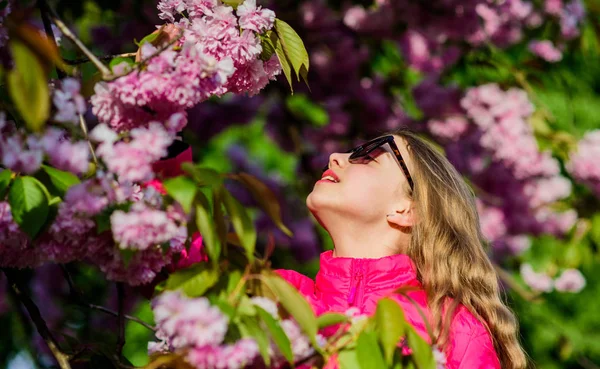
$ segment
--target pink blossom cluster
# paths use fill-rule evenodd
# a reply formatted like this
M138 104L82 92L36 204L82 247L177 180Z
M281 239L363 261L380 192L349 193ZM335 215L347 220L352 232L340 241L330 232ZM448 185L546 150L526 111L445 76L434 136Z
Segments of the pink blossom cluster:
M197 369L232 369L243 368L254 360L258 353L258 346L253 339L245 338L231 344L223 342L228 329L229 319L216 307L211 305L206 297L188 298L179 291L166 291L151 301L157 327L156 335L160 342L149 342L148 349L150 354L171 351L186 350L186 360Z
M150 181L154 175L151 164L167 154L167 149L173 140L173 135L168 132L162 124L153 121L148 123L147 127L140 127L132 129L129 135L131 141L117 141L117 133L111 129L105 124L98 125L90 134L90 138L95 141L100 143L97 149L97 154L103 161L109 171L117 175L119 181L138 182Z
M572 189L571 181L561 175L559 163L548 151L540 151L532 129L527 121L533 112L534 107L523 90L512 88L504 92L497 84L488 84L468 89L460 99L454 99L451 88L444 91L439 87L428 87L429 95L445 97L436 101L436 97L422 97L417 93L418 103L433 114L427 125L428 131L445 145L447 156L460 172L469 177L476 189L478 197L478 207L483 234L499 252L520 253L529 247L529 240L523 235L547 233L561 236L570 229L578 218L574 210L558 213L550 209L550 205L569 196ZM446 107L437 101L445 101Z
M530 264L525 263L521 265L520 272L524 282L532 289L539 292L550 292L555 289L560 292L565 292L578 293L585 287L586 283L585 278L579 270L575 269L567 269L562 272L560 276L553 280L550 276L542 272L536 272Z
M580 0L573 0L566 2L563 0L545 0L544 5L544 11L549 15L559 21L560 28L562 37L568 40L577 37L579 34L579 28L585 16L585 10L583 2Z
M62 80L61 88L54 91L52 101L57 110L53 118L56 122L77 124L79 121L79 115L85 114L87 108L85 100L80 93L81 86L78 80L74 78L66 78Z
M178 33L172 39L181 36L176 45L156 55L157 47L145 42L141 48L140 58L147 61L147 68L135 73L127 73L130 67L124 62L114 67L113 73L126 74L112 82L97 84L91 99L93 110L100 122L108 124L118 131L128 130L156 120L171 123L166 125L172 133L181 130L187 122L185 111L212 96L220 96L228 92L256 94L282 70L275 54L267 62L258 58L262 51L259 35L272 28L275 16L271 10L263 9L252 0L247 0L237 7L237 15L231 6L221 4L219 0L186 1L180 0L166 0L158 2L159 17L169 22L169 31ZM187 11L187 17L180 16Z
M184 220L180 209L169 209L165 211L169 220L177 225L176 231L172 232L167 248L164 252L160 244L149 245L143 250L137 250L127 262L117 246L110 231L104 231L98 235L96 217L112 207L135 201L134 206L148 206L138 185L118 183L111 174L99 173L96 178L92 178L72 187L68 190L64 200L59 206L57 215L50 227L35 240L30 240L18 227L11 216L10 205L6 202L0 202L0 237L3 241L3 245L0 249L0 265L4 267L31 268L46 263L66 263L78 260L86 261L100 268L109 280L123 281L135 286L152 281L163 267L171 263L174 255L182 250L187 236L187 230L182 224ZM144 226L135 225L131 227L138 230ZM142 234L148 240L150 235ZM146 223L146 230L150 230Z
M40 167L46 156L49 163L59 169L79 174L86 172L89 164L89 147L85 141L72 142L64 130L53 127L48 128L43 134L32 133L28 134L21 130L17 130L13 122L6 122L4 113L0 111L0 158L3 166L14 171L29 174L35 173Z
M71 142L66 135L65 131L54 127L49 127L44 134L41 141L42 146L47 155L49 164L59 169L77 174L85 173L88 169L90 158L90 149L88 143L82 140L75 142Z
M150 247L167 243L182 232L174 220L170 218L166 212L149 207L142 202L137 202L126 212L121 210L117 210L112 213L110 218L111 228L115 240L121 249L145 250Z
M570 174L577 180L587 185L593 192L596 196L600 197L600 165L598 161L600 157L600 130L596 130L586 133L579 142L576 151L572 153L566 167Z
M560 61L562 58L562 52L554 46L551 40L544 40L540 41L538 40L534 40L529 43L528 47L531 52L548 62L552 62L552 63Z
M346 8L343 18L344 24L357 32L383 38L395 37L395 25L400 24L406 25L406 30L400 37L400 46L409 65L423 72L436 75L457 61L462 53L461 43L466 41L476 48L488 41L500 47L506 47L522 41L526 29L540 27L544 22L559 23L560 39L569 40L577 36L585 14L582 0L573 0L567 3L562 0L546 0L543 6L539 7L535 2L526 0L510 0L498 2L482 0L456 1L435 1L436 12L432 12L430 4L402 0L398 1L383 0L376 2L375 6L366 9L361 5L354 5ZM540 53L556 61L557 56L556 49L551 50L543 43L535 48L541 48Z
M38 136L32 135L27 135L17 130L14 122L6 120L6 116L4 112L0 112L0 162L3 166L16 172L31 174L35 172L39 169L43 159L44 152Z

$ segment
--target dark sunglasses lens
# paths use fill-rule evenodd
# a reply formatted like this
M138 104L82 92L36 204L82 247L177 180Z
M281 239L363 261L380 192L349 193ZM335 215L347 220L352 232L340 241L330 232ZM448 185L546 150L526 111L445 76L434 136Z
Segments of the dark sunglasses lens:
M383 145L386 141L381 139L377 139L367 143L363 145L361 149L356 151L351 155L349 159L351 160L360 158L365 156L377 148Z

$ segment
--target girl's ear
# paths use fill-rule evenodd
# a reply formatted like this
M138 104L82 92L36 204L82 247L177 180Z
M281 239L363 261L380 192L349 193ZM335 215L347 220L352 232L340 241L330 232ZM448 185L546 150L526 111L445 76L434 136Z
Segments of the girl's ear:
M410 228L415 224L415 220L414 211L412 206L412 202L407 200L402 204L395 209L393 213L392 212L387 214L387 221L399 227L404 228Z

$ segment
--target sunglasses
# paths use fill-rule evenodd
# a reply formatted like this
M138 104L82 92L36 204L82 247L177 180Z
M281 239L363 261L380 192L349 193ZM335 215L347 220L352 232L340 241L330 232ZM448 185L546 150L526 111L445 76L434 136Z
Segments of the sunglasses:
M391 148L412 190L414 189L414 185L412 179L405 162L395 142L393 135L388 135L386 136L378 137L352 149L345 153L351 153L349 160L350 163L365 164L375 159L369 154L386 144ZM324 167L323 171L328 170L329 166L328 164Z

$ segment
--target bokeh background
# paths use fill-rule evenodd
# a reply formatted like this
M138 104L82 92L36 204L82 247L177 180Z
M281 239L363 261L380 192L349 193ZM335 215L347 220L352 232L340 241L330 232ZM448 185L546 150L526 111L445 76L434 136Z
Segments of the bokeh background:
M263 179L281 200L284 221L294 233L293 239L283 234L257 209L253 214L263 246L272 233L277 245L272 258L273 267L294 269L313 277L317 273L319 252L333 247L327 235L310 216L304 202L332 151L344 151L356 144L399 127L411 127L440 148L465 177L477 195L483 231L490 243L489 251L506 289L507 301L519 318L522 343L537 368L600 368L600 203L600 0L381 0L369 1L281 0L257 2L274 10L278 17L292 25L304 41L310 56L309 84L295 83L293 94L282 76L255 97L230 96L201 103L188 112L190 122L182 138L193 147L194 160L224 172L246 171ZM136 51L134 40L140 40L163 22L157 18L156 1L83 0L50 2L96 55L113 55ZM64 336L107 342L107 347L114 346L116 321L112 315L86 309L74 302L60 267L51 264L29 272L31 292L49 325ZM14 308L14 300L0 276L0 366L12 368L50 367L48 352L23 311ZM67 265L87 302L116 309L116 285L106 282L100 271L82 264ZM134 322L127 323L125 354L134 365L146 364L147 342L152 339L151 332ZM126 312L152 322L149 304L137 289L127 289ZM58 31L63 56L77 64L81 56ZM253 206L250 195L232 185L231 189L245 205ZM82 80L92 83L95 69L84 62ZM111 367L98 356L98 367Z

